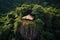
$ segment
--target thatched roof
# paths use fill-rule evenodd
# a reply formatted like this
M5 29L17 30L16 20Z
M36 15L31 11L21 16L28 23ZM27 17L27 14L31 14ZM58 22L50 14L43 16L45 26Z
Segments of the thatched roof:
M29 14L23 17L21 18L23 19L34 20L34 17L31 15Z

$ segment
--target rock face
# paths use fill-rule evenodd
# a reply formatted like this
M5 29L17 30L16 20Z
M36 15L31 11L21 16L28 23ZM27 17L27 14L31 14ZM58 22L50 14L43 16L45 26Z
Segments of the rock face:
M37 29L27 26L29 24L31 24L35 21L33 19L35 18L29 15L22 17L22 24L20 28L19 29L21 35L23 39L24 37L24 40L35 40L38 35L38 33L39 33Z
M34 20L34 17L29 14L21 18L25 20L25 19L28 20L32 20L30 21Z

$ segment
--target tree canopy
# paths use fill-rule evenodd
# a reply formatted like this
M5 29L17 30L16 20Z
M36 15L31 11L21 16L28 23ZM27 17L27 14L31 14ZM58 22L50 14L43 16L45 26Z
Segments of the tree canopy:
M18 32L17 29L20 25L21 27L21 19L25 14L26 16L26 11L31 10L31 14L35 17L35 21L33 25L31 23L31 26L37 26L40 31L40 32L39 36L40 34L39 40L58 40L59 39L58 35L59 36L60 31L59 27L60 29L60 9L55 8L57 7L48 6L50 7L45 7L41 5L35 4L23 4L23 5L16 7L15 10L11 11L6 13L6 15L1 15L0 18L0 39L3 40L19 40L19 36L17 32ZM29 25L28 24L28 26L29 26Z

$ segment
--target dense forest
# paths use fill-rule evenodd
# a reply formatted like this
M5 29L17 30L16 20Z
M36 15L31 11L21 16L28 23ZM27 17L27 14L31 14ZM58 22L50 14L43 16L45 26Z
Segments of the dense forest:
M32 27L39 30L39 35L38 33L39 36L35 38L39 38L35 40L60 40L60 36L59 38L60 34L60 1L58 0L0 0L0 40L23 40L23 38L22 38L20 33L19 32L18 28L23 24L21 23L22 19L21 21L22 17L30 13L32 15L36 18L35 19L33 23L33 24L28 25L28 27ZM30 11L27 13L27 12L29 9Z

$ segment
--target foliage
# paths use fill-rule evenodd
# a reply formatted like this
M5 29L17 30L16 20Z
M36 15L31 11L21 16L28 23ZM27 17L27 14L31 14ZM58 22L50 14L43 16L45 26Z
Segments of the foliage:
M39 4L44 6L45 7L51 6L54 7L60 8L60 0L9 0L3 1L5 0L0 0L0 11L1 13L5 13L11 11L11 10L15 10L15 7L20 6L23 4Z
M32 10L31 15L32 15L36 18L35 19L34 23L29 25L29 26L33 27L31 26L37 27L38 27L38 28L40 32L39 36L40 34L39 40L55 40L55 37L57 40L56 35L60 33L60 28L59 30L60 26L60 9L55 8L51 7L44 7L40 5L34 4L29 4L31 5L26 4L22 4L24 5L21 5L21 7L15 7L17 8L13 11L7 13L7 15L0 17L0 39L3 40L18 40L19 38L18 39L18 35L17 31L19 26L21 26L21 18L26 15L27 15L26 11L31 10ZM29 13L28 12L28 14L29 14ZM8 38L8 36L9 36L9 37ZM5 38L4 39L4 37L5 37Z

